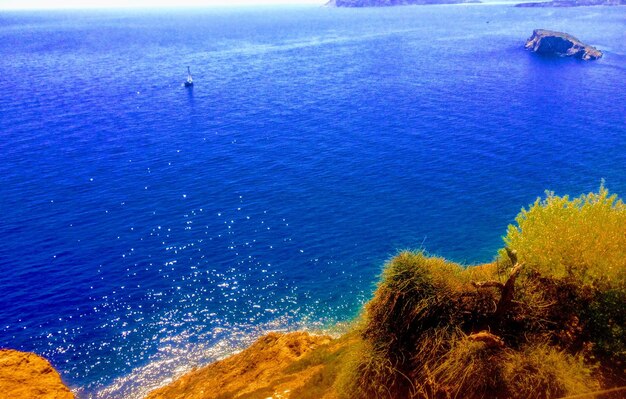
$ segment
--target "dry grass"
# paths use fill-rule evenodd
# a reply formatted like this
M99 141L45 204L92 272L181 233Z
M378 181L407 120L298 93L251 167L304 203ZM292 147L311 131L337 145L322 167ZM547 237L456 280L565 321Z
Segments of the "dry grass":
M446 376L456 376L468 370L468 365L479 360L467 358L459 360L455 355L463 346L455 346L465 334L462 328L471 329L484 324L497 298L495 290L476 290L470 283L477 277L493 278L498 269L493 265L469 271L458 264L434 257L428 257L422 253L402 252L387 264L374 298L366 305L366 311L360 329L362 342L351 351L348 363L340 379L344 383L339 387L345 397L358 398L387 398L438 397L453 391ZM448 359L448 363L442 363L442 358Z
M503 363L503 379L509 391L514 392L517 397L530 399L557 398L577 394L589 393L598 390L600 386L598 380L593 377L594 368L585 363L584 358L579 355L572 355L545 344L534 344L521 351L510 352Z
M363 398L380 399L388 399L395 398L400 384L399 379L404 378L394 367L386 353L377 348L370 342L361 339L352 346L347 354L343 367L338 377L335 387L341 399Z
M482 342L477 342L470 340L465 336L455 342L449 352L435 363L432 379L435 383L432 391L439 396L458 398L466 398L470 396L474 398L489 398L507 391L502 375L504 351L500 348L493 348Z

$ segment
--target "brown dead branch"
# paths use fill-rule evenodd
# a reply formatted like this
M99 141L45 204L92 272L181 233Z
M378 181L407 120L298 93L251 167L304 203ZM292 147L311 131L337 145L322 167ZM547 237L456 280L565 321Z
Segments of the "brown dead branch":
M510 272L509 276L506 282L503 284L497 281L493 281L471 282L471 283L476 289L491 288L497 288L501 293L500 298L495 307L494 313L493 315L497 325L502 319L517 302L514 301L515 293L515 282L524 264L517 262L517 256L516 252L506 248L507 253L511 261L514 265Z
M523 264L516 263L512 269L510 273L509 277L504 286L500 300L497 305L497 308L495 314L495 318L501 318L512 307L515 291L515 281L521 270Z

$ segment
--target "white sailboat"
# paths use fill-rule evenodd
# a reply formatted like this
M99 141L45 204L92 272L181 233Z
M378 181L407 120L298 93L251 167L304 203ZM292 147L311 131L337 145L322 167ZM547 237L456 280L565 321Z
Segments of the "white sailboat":
M192 75L191 75L189 66L187 67L188 71L188 74L187 79L184 83L185 88L186 87L190 87L193 86L193 80Z

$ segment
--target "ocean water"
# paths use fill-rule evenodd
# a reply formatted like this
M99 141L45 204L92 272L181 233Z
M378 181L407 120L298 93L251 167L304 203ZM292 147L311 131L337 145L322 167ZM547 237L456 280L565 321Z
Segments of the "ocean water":
M519 9L504 5L462 5L349 10L307 6L141 11L0 12L0 346L32 351L48 357L81 398L135 398L194 366L204 364L240 349L266 330L325 329L351 320L370 296L385 260L402 249L422 249L469 265L492 260L517 212L547 189L575 195L597 189L603 178L610 190L626 197L626 7L553 9ZM539 57L522 49L525 39L538 27L566 31L606 52L604 58L595 62ZM189 65L196 81L192 90L181 87Z

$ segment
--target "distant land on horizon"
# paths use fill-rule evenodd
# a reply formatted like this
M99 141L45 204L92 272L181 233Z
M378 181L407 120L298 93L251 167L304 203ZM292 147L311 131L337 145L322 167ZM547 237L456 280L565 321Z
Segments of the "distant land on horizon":
M626 5L626 0L553 0L555 1L539 2L529 2L517 4L514 6L519 7L570 7L593 6L615 6Z
M387 7L394 6L417 5L457 4L470 3L483 3L479 0L331 0L326 3L327 6L342 7ZM515 7L570 7L593 6L615 6L626 5L626 0L554 0L552 1L534 1L515 4Z
M340 7L385 7L394 6L417 5L455 4L470 3L482 3L478 0L331 0L325 5L329 6Z

